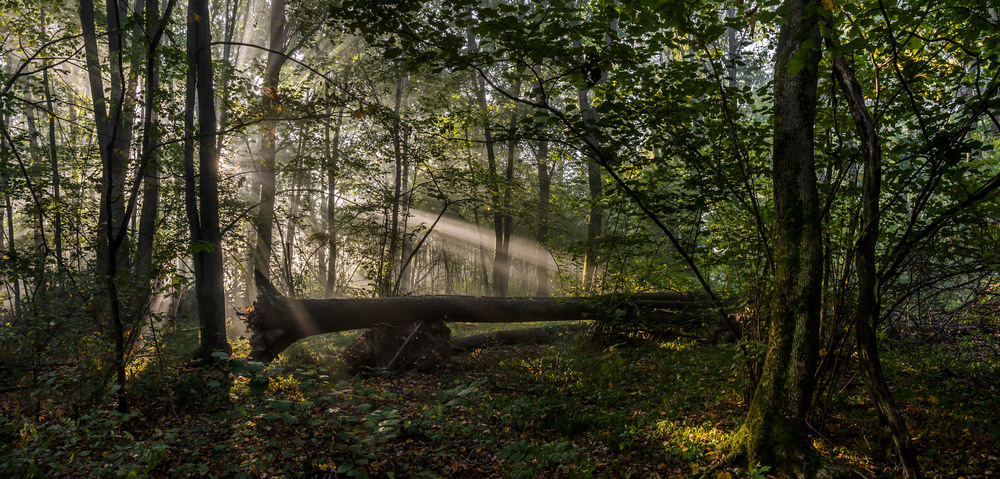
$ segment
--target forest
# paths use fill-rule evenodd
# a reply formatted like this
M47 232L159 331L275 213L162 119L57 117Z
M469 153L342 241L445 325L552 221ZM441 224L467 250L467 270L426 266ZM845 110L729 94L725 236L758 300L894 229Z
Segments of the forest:
M0 8L0 477L427 478L988 478L1000 473L1000 24L997 0L105 0L3 0Z

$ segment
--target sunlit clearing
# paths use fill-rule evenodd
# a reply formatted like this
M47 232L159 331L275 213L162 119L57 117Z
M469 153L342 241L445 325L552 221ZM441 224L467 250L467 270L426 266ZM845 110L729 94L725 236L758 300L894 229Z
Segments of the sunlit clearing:
M457 218L444 216L437 222L431 235L437 235L469 244L482 247L493 252L495 240L492 230ZM534 266L547 266L553 270L557 267L551 254L534 239L513 235L510 239L510 255L512 260L524 261ZM411 208L410 212L413 218L410 223L411 228L422 224L425 228L429 228L437 218L437 214ZM441 241L447 247L449 241Z

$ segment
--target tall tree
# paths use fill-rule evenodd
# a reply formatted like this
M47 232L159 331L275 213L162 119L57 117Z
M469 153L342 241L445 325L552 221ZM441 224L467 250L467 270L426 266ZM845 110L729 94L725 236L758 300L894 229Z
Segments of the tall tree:
M773 186L775 206L775 268L768 347L760 380L756 388L745 422L734 438L737 452L745 453L750 461L775 466L784 473L798 477L813 477L823 466L807 437L805 419L811 405L818 354L822 269L822 245L819 203L814 162L814 133L818 79L817 71L822 49L818 21L822 5L816 0L786 0L780 9L783 18L774 63L774 89Z
M141 162L144 166L142 207L140 212L137 243L136 280L141 282L140 291L144 294L150 290L152 266L152 256L159 206L160 194L158 150L156 146L160 139L160 135L157 93L159 89L160 58L157 52L159 41L165 29L165 24L161 23L159 2L152 0L147 4L145 18L146 36L148 44L145 69L144 114L143 123L144 127L140 145ZM174 2L170 1L163 23L169 18Z
M380 272L382 284L381 289L381 295L386 296L394 293L394 281L399 256L400 228L399 216L404 173L406 168L403 147L403 137L401 117L404 93L408 85L408 76L400 69L397 73L394 91L394 107L392 139L394 164L393 175L393 183L389 229L388 261L384 261L383 271Z
M582 283L584 288L588 290L595 288L598 256L600 252L600 239L603 223L603 188L602 167L597 158L588 155L587 170L589 197L589 209L587 234ZM585 141L592 148L601 149L600 141L592 131L598 127L600 115L591 100L591 89L607 80L607 72L602 69L597 57L588 57L583 68L585 87L581 86L578 90L578 99L583 125L586 130ZM607 32L605 38L605 49L611 45L611 33ZM613 20L608 27L617 33L617 20ZM581 43L578 41L573 44L576 49L580 49Z
M414 268L411 264L411 260L414 253L413 249L414 245L409 232L409 224L410 210L413 198L416 192L419 168L419 164L408 158L404 160L402 181L403 189L400 208L402 212L401 244L399 260L399 265L395 289L397 293L402 292L410 292ZM412 175L410 173L412 167Z
M493 211L492 218L493 222L495 251L492 278L492 295L501 297L506 294L506 283L505 279L498 286L497 282L506 272L502 266L498 268L498 262L503 260L501 253L503 245L503 213L500 207L501 198L493 133L489 123L489 114L490 110L486 95L487 79L477 73L472 78L477 103L483 117L483 137L487 159L487 186ZM471 26L467 30L467 48L473 54L479 54L480 50L477 37Z
M275 158L276 154L276 128L279 103L278 92L281 70L288 57L284 54L287 41L285 0L275 0L271 3L269 38L269 49L264 74L264 81L261 94L262 110L264 120L261 125L260 168L259 174L260 190L260 198L256 223L257 231L255 262L255 268L265 279L270 279L270 263L273 246L273 233L275 202L276 174Z
M11 199L12 187L8 171L9 166L7 154L9 147L6 133L0 139L0 186L0 190L4 197L5 225L0 223L0 229L6 228L5 237L7 241L6 246L0 241L0 250L4 250L6 255L12 259L17 257L15 241L14 216L13 203ZM21 302L20 279L16 276L12 278L8 277L4 281L8 288L13 290L12 300L13 298L12 309L15 315L19 317ZM0 121L5 126L9 124L9 112L5 109L0 115ZM12 61L6 61L5 73L10 77L12 73Z
M538 142L538 149L536 157L538 181L539 185L537 214L538 226L537 240L543 248L539 248L539 255L537 267L537 284L536 295L543 297L549 295L548 260L546 249L549 237L549 216L551 189L551 173L548 160L549 154L549 142L543 139Z
M223 262L219 221L218 158L215 141L217 123L214 96L209 5L207 0L190 0L188 5L187 74L185 104L185 125L186 133L184 145L185 201L191 236L197 306L200 325L200 343L197 356L206 360L215 352L231 353L231 349L226 337L225 322L225 294L223 282ZM195 182L194 153L194 140L197 136L199 164L197 186ZM195 135L194 127L195 105L197 101L198 131Z
M128 266L128 247L123 247L114 253L109 253L103 225L107 224L113 237L119 236L125 227L125 182L132 135L133 99L135 91L136 69L134 64L127 80L123 68L125 64L124 41L125 36L122 24L122 18L130 8L126 2L108 1L106 16L108 24L108 62L110 69L110 99L105 97L101 62L97 42L93 0L80 0L80 17L85 49L86 66L90 84L99 149L102 159L102 204L109 205L99 212L98 265L103 269L107 263L102 257L112 254L121 269Z
M587 171L589 198L589 208L586 249L584 256L584 268L582 281L584 288L589 290L594 288L596 275L598 256L600 249L600 236L603 220L603 210L602 203L603 189L602 168L596 159L588 156L587 165ZM599 120L599 114L591 102L589 90L580 88L578 92L581 113L585 128L589 129L596 128ZM600 141L591 133L587 133L586 141L595 148L600 148Z
M301 144L304 140L304 135L300 140L300 145L296 154L296 159L291 166L291 191L290 206L283 239L283 273L287 296L296 297L294 281L294 252L300 203L302 199L301 184L301 163L298 159L302 152Z
M126 391L126 357L128 344L127 329L134 317L127 317L123 309L123 298L119 291L119 276L130 273L128 239L128 212L126 208L126 177L132 134L132 124L138 53L131 60L131 68L126 79L125 64L125 34L123 18L131 7L126 2L106 1L106 17L108 24L108 62L110 69L110 103L106 104L101 65L97 43L93 0L80 0L80 15L87 69L92 97L99 149L102 162L101 197L98 225L97 266L104 280L114 348L113 363L118 390L118 410L123 412L129 409ZM144 9L144 2L136 6L140 14ZM133 299L125 294L125 299Z
M344 110L343 106L339 107L333 134L331 138L330 120L332 122L332 104L330 104L329 85L324 84L327 101L330 105L327 110L328 118L324 125L324 149L326 160L327 180L326 231L329 247L327 274L325 281L325 298L331 298L335 295L336 289L338 245L337 210L337 183L339 172L339 161L341 126Z
M510 245L510 239L513 227L512 197L513 193L515 164L518 139L515 130L520 117L516 102L511 110L507 135L505 173L503 179L503 193L500 204L494 206L501 215L502 220L495 244L494 272L493 277L494 295L500 297L508 296L511 264ZM521 78L516 78L511 92L514 98L520 97Z
M52 90L49 72L49 65L47 61L43 65L43 74L44 92L49 121L48 125L49 155L51 174L52 192L52 209L54 213L53 222L53 233L54 253L56 257L57 267L60 272L64 270L63 243L61 185L56 137L56 115L54 109Z
M866 388L875 405L880 420L889 429L905 478L920 478L920 469L907 427L888 387L879 356L876 328L881 314L881 295L877 266L877 246L880 228L879 205L882 170L881 146L878 131L864 101L864 93L854 71L843 54L837 51L835 38L827 37L826 42L836 53L833 63L834 75L845 97L860 140L860 147L864 161L862 185L862 207L860 233L856 246L855 261L859 287L855 325L855 338L859 361Z

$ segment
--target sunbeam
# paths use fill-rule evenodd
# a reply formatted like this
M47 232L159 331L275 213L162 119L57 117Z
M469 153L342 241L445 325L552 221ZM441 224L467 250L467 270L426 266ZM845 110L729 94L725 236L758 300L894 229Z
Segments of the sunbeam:
M490 250L494 249L494 236L487 231L483 231L482 227L459 218L444 216L439 220L431 233L431 237L438 235L454 240L458 240L473 246L481 246ZM556 263L549 251L534 239L516 235L511 235L510 242L510 255L513 260L522 261L537 267L546 266L552 269L556 268ZM429 228L437 218L438 214L416 209L411 209L411 229L421 226ZM449 243L443 240L446 247Z

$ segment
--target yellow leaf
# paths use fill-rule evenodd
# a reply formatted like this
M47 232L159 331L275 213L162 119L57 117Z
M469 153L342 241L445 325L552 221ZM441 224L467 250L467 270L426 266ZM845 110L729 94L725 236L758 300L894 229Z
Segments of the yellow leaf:
M732 479L731 473L727 472L720 472L716 474L716 479Z

